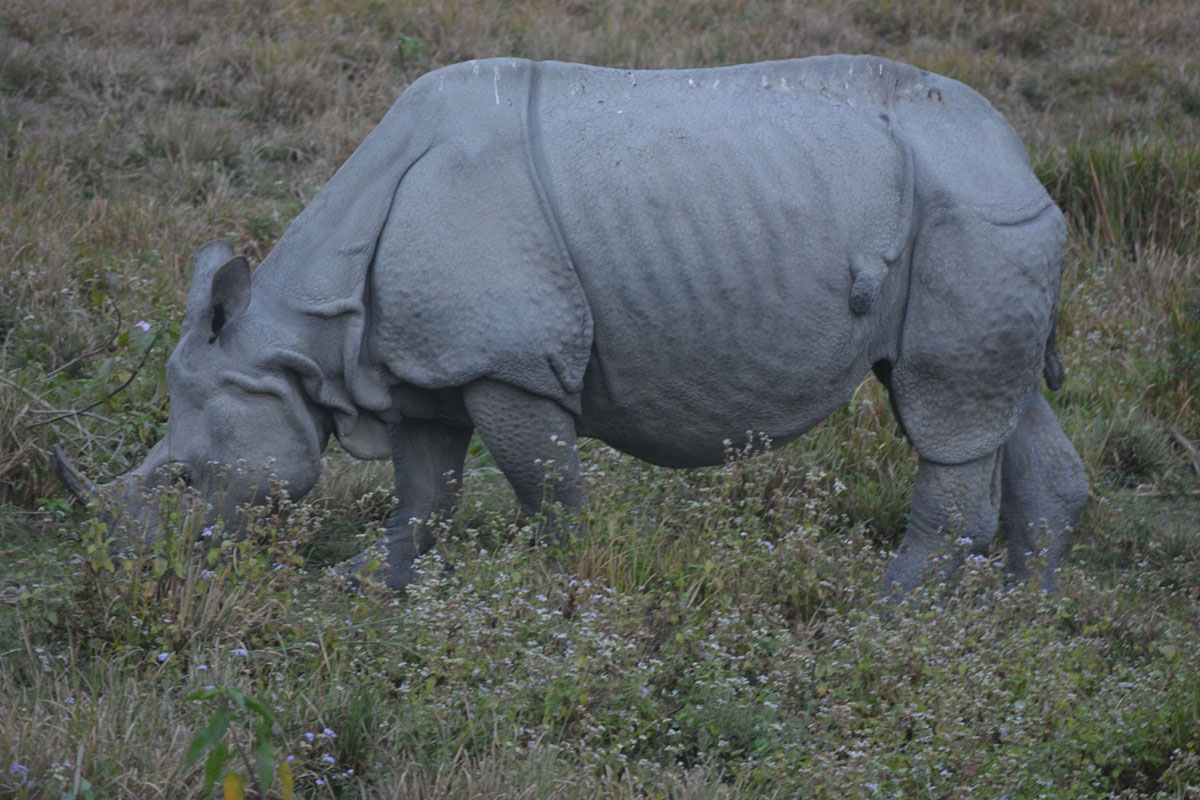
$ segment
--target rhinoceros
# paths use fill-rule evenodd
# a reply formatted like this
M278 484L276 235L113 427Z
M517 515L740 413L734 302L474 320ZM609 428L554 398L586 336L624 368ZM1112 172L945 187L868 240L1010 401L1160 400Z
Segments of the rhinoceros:
M296 497L313 487L331 434L359 459L393 459L398 504L388 521L383 582L398 590L413 579L413 559L432 545L428 520L450 512L471 434L477 432L528 514L583 503L577 437L592 437L654 464L685 468L716 464L754 432L781 443L804 433L849 399L869 370L885 385L900 425L920 458L907 531L884 577L885 591L902 594L918 584L933 565L987 547L1001 524L1007 536L1009 574L1028 576L1027 554L1046 546L1050 587L1088 495L1082 463L1042 397L1041 379L1056 390L1064 378L1054 333L1066 236L1063 216L1033 173L1020 138L985 98L958 81L872 56L829 56L704 69L643 71L510 59L480 60L439 69L416 80L289 228L256 272L224 242L199 251L178 344L166 365L171 404L166 435L119 485L121 500L136 516L145 492L172 470L215 499L218 473L232 463L268 464ZM228 474L212 514L264 499L260 483ZM60 456L58 473L79 496L94 489Z

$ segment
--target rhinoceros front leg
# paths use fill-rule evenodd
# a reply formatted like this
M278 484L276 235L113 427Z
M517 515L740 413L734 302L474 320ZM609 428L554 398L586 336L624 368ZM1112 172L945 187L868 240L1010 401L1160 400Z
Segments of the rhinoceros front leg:
M457 498L465 456L472 431L471 426L457 426L435 421L406 419L388 426L395 470L395 486L398 503L389 515L386 534L381 544L347 562L346 566L352 578L365 568L382 545L387 564L373 576L393 589L400 590L413 581L413 561L432 546L435 541L429 523L436 517L445 517L451 513Z
M1000 479L998 450L986 456L960 465L944 465L921 459L907 529L897 553L884 574L885 588L897 597L909 591L921 581L940 554L950 556L940 574L947 575L960 565L964 548L975 553L984 550L995 536L998 522L1000 498Z
M574 417L558 403L497 381L483 379L464 387L463 398L469 416L489 452L512 486L523 511L531 517L542 515L538 533L546 530L561 531L563 523L555 507L568 512L579 510L585 499L579 476L579 458Z

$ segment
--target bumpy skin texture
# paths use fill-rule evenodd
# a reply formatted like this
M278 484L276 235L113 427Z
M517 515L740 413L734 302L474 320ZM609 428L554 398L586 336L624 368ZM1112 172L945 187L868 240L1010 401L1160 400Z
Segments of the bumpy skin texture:
M1019 138L985 99L960 83L881 58L834 56L702 70L630 71L502 59L449 66L417 80L291 227L251 279L218 244L202 253L169 377L173 404L166 443L156 448L156 461L274 463L298 495L309 488L330 434L358 457L395 459L400 506L389 523L387 584L400 589L411 577L411 559L432 542L423 521L450 510L467 440L476 429L531 514L551 499L569 509L582 504L576 436L593 436L650 462L683 467L717 463L752 432L783 442L801 434L842 404L871 367L886 382L902 425L921 458L909 529L885 581L900 592L913 587L956 537L983 548L1002 519L1009 535L1013 573L1021 577L1038 528L1049 529L1055 568L1087 494L1082 468L1039 393L1040 373L1058 365L1051 342L1065 238L1063 218L1033 174Z
M381 563L375 577L390 586L403 587L413 580L413 560L434 544L430 523L448 518L452 513L472 428L416 419L403 419L389 425L389 443L392 448L398 503L389 516L386 535L379 545L351 560L346 566L351 579L377 560ZM381 557L376 559L376 550Z
M1057 580L1056 569L1070 548L1070 542L1064 531L1077 523L1087 499L1084 467L1078 455L1059 427L1049 407L1040 394L1034 394L1026 406L1020 424L1003 447L1001 524L1007 535L1008 569L1011 578L1023 579L1029 576L1026 557L1044 547L1049 568L1042 576L1043 589L1054 590Z

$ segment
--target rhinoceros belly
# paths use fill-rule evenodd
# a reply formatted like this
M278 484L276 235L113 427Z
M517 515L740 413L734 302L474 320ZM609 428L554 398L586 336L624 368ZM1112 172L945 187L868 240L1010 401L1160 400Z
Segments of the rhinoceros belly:
M773 73L761 66L661 73L546 70L533 105L534 158L594 319L593 347L585 382L579 430L653 462L682 467L721 461L727 441L739 445L750 431L784 441L808 429L846 400L869 366L884 307L858 317L849 311L852 257L896 259L911 226L904 200L907 181L903 155L880 114L803 86L801 76Z

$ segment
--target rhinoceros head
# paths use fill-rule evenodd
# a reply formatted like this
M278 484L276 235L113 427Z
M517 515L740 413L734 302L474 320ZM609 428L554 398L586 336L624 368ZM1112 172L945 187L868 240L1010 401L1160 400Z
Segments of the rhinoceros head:
M269 476L284 482L293 498L305 494L319 478L322 454L331 427L326 415L307 399L296 376L279 358L285 334L272 310L263 303L252 304L249 265L224 242L213 242L198 254L179 341L166 366L170 405L166 436L152 448L144 462L113 486L99 488L105 498L119 507L109 511L110 518L133 519L143 527L153 526L153 511L146 508L148 491L168 479L183 478L212 507L208 517L233 522L236 507L265 500L270 488ZM77 497L86 500L98 491L55 449L58 476Z

